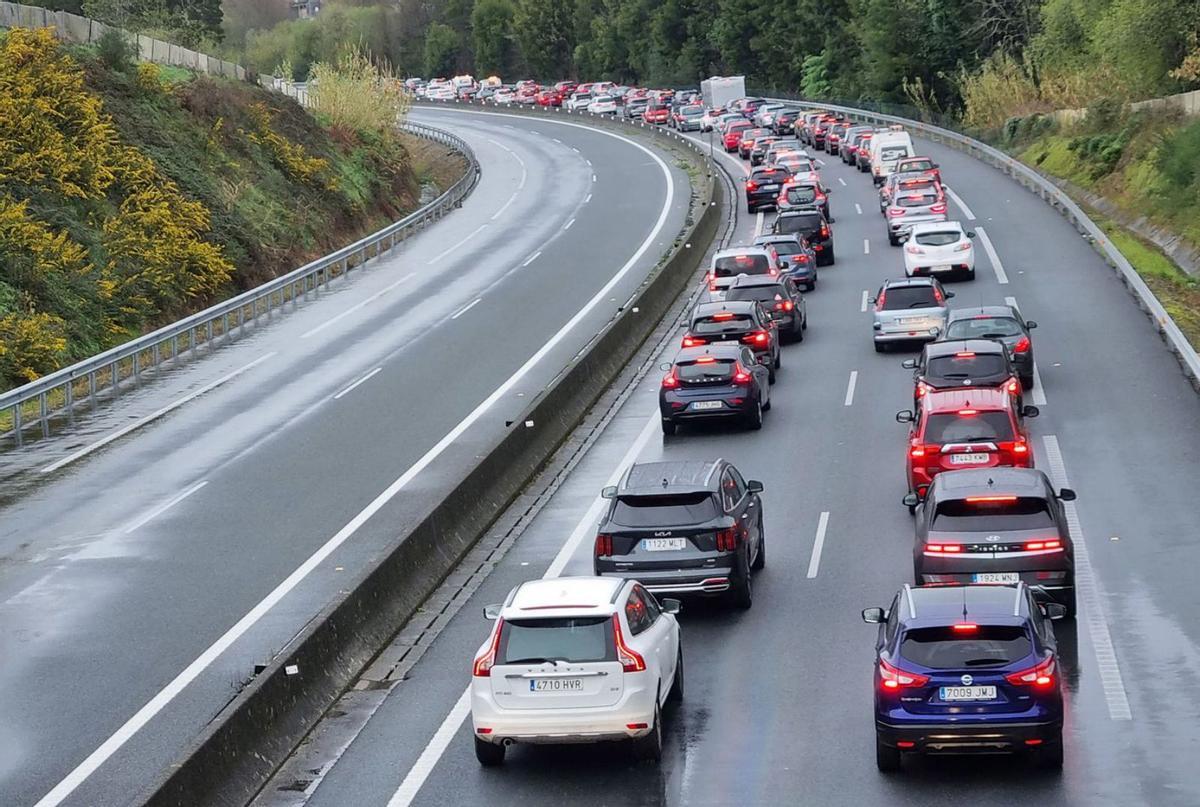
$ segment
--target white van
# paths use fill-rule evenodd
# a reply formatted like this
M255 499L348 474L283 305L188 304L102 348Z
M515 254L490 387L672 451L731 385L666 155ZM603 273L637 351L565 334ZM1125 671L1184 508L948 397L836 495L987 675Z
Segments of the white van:
M916 155L910 135L906 131L887 130L875 134L871 141L870 148L870 163L874 185L878 186L882 184L888 175L894 171L898 160Z

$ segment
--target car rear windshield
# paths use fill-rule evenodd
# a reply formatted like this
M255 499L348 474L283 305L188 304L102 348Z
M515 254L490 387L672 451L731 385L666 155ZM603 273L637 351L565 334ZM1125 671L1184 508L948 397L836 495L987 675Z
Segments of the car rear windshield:
M937 200L936 194L931 193L927 194L923 193L904 193L897 196L896 203L898 206L907 208L925 206L934 204Z
M907 147L901 146L885 146L880 148L880 160L887 161L899 159L903 157L907 154Z
M748 300L773 303L784 300L784 290L777 283L772 285L743 287L735 287L730 289L726 296L727 301L744 301Z
M974 630L969 632L946 627L912 629L905 632L899 650L900 656L924 667L938 670L978 668L1015 663L1032 653L1032 644L1027 630L1021 626L996 626L980 625Z
M947 330L948 338L960 339L983 338L997 338L1020 336L1023 332L1019 324L1014 318L982 316L976 318L956 320L949 324Z
M1056 529L1047 500L1035 497L1022 497L1004 498L989 496L973 501L965 499L944 501L937 504L931 529L941 531L990 532L994 531Z
M976 414L963 415L956 413L933 414L928 417L924 431L924 442L928 444L939 444L990 441L1012 441L1014 436L1010 418L1007 412L999 411L983 411Z
M715 259L714 272L716 277L729 276L735 276L739 274L767 274L770 270L770 263L766 255L756 254L719 257Z
M620 525L630 527L664 527L678 525L690 525L706 522L720 516L713 497L708 491L695 493L643 496L620 496L615 503L611 520ZM726 373L732 372L732 362L720 362L712 365L702 365L680 366L681 376L686 379L685 370L693 371L697 368L705 368L706 373L719 364Z
M774 248L777 254L781 256L788 256L803 252L803 249L799 241L793 240L783 240L770 243L770 246Z
M751 178L755 181L762 183L780 183L786 181L790 176L790 172L784 169L775 168L770 169L755 171Z
M1004 374L1007 368L1003 357L996 354L979 354L971 352L964 352L959 354L935 357L928 360L926 375L931 377L951 379L960 378L979 378Z
M726 316L718 318L714 317L705 317L696 321L692 328L693 333L701 336L706 335L722 334L728 331L736 331L747 330L753 327L753 319L747 314L737 314L739 315Z
M884 303L881 310L890 311L921 308L939 307L933 286L906 286L887 288L884 294Z
M946 230L948 231L925 232L921 232L915 235L914 239L916 244L927 246L944 246L956 243L961 239L962 233L956 230Z
M815 203L817 195L816 190L813 186L800 185L791 187L787 191L787 202L794 204L811 204Z
M904 165L904 169L907 171L918 171L933 170L932 160L924 159L922 160L913 160L907 161Z
M548 659L582 662L616 661L616 653L612 627L612 618L591 616L530 619L511 619L504 622L501 631L498 657L501 664L538 663Z
M820 229L822 223L822 219L819 213L794 216L781 216L777 219L775 227L777 232L786 233L805 233L814 232Z
M711 362L678 364L676 368L677 377L684 383L711 383L728 379L733 375L735 362L731 360L719 360Z
M686 106L681 109L681 114L685 116L703 116L705 110L700 106Z

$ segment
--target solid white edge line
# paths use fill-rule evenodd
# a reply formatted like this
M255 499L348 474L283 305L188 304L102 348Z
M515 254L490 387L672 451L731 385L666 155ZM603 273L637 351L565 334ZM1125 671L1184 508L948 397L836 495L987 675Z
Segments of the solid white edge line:
M482 298L477 298L466 305L451 316L452 321L458 318L467 312L476 305L481 302Z
M470 713L470 685L467 686L388 802L386 807L409 807L451 743ZM543 575L543 580L559 576L586 535L594 529L607 501L598 496L588 508ZM648 420L607 481L606 485L616 484L625 470L641 452L657 428L660 418L656 409Z
M124 534L130 534L165 512L208 484L208 480L201 480L164 503L153 509L135 521L124 530Z
M754 235L756 237L762 235L764 222L764 213L761 211L757 211L756 217Z
M590 193L585 197L584 202L585 204L589 202L592 198L593 193Z
M541 250L538 250L527 258L521 265L523 267L527 266L533 262L542 254Z
M447 248L427 262L428 265L432 265L459 248L489 225L485 223L480 225L474 230L459 241Z
M497 210L491 217L491 221L497 220L510 205L516 200L519 195L520 191L516 190L509 198L502 207Z
M575 222L576 220L573 216L562 228L564 231L569 229Z
M864 289L862 293L861 303L860 308L860 312L866 312L868 307L869 299L869 290Z
M813 579L818 575L820 561L826 534L830 512L824 510L820 515L814 543L810 561L806 576L809 579Z
M607 300L611 291L654 244L667 220L675 197L674 178L666 163L649 148L619 134L565 121L546 121L554 124L584 129L622 141L644 152L658 165L666 181L666 198L654 227L632 256L580 310L512 375L404 473L386 488L348 523L318 549L228 630L205 650L36 803L33 807L57 807L131 738L317 567L465 432L552 350L599 304ZM273 352L240 369L239 373L272 356Z
M859 203L855 203L855 207L856 211L857 214L861 215L863 211Z
M843 178L842 177L838 177L839 182L842 186L846 186L847 184Z
M858 370L852 370L850 373L845 397L844 402L844 406L852 406L858 375Z
M958 194L948 186L943 186L950 197L963 212L966 216L968 220L972 221L976 220L976 216Z
M354 313L413 277L415 273L409 273L388 286L342 312L334 316L300 336L301 339L305 339L318 333L349 315Z
M1008 284L1008 278L998 255L983 226L977 226L976 232L988 256L993 268L999 284Z
M140 428L198 397L224 384L261 363L278 354L272 351L239 368L140 419L69 455L41 469L40 473L49 473L57 470Z
M864 250L864 254L870 254L870 243L869 238L864 238L863 242Z
M1132 713L1104 610L1098 582L1092 568L1085 538L1074 502L1062 502L1075 551L1075 586L1079 605L1077 619L1081 617L1086 624L1098 665L1100 679L1111 720L1132 720ZM1052 479L1056 487L1070 487L1060 446L1055 435L1044 435L1043 440Z
M1035 361L1033 369L1034 386L1031 395L1034 405L1041 406L1047 405L1047 399L1044 390L1043 384L1037 363ZM1005 303L1020 312L1020 308L1015 297L1007 296L1005 299Z
M381 371L383 367L377 367L349 385L333 396L333 400L338 400L362 384Z

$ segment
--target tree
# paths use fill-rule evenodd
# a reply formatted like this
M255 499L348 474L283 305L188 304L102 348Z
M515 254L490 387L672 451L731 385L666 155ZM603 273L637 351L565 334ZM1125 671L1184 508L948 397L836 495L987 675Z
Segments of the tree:
M454 74L458 58L459 38L457 33L450 27L442 23L432 23L426 34L424 50L424 61L425 69L430 77L446 77Z
M515 7L510 0L477 0L471 18L471 25L475 44L474 49L476 73L483 76L495 74L508 77L515 69L517 61L514 27Z
M573 51L574 9L571 0L518 0L514 22L521 51L535 77L550 79L571 73Z

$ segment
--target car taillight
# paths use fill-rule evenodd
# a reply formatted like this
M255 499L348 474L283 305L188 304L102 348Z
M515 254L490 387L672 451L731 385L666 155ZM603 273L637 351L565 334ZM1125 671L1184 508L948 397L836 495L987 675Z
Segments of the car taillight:
M751 374L743 367L738 362L735 366L735 373L733 377L733 383L736 385L748 385L752 378Z
M879 671L882 687L887 690L897 690L903 688L921 687L926 685L930 679L926 676L902 670L881 659L879 663Z
M1018 379L1010 379L1006 386L1007 391L1011 394L1018 394L1021 388Z
M738 541L738 532L736 528L719 529L716 533L716 547L717 551L733 551L737 549Z
M1028 351L1031 346L1030 338L1026 336L1020 339L1014 347L1014 352L1021 353Z
M941 214L945 213L947 208L945 204L940 202L934 204L930 207L930 211L933 213Z
M613 555L613 540L611 535L600 533L595 538L594 551L595 557L604 557Z
M614 642L618 657L618 661L622 664L624 672L640 672L646 670L646 664L643 657L625 644L620 626L619 617L614 614L613 621Z
M792 259L797 263L806 263L810 260L806 254L799 254Z
M689 335L683 338L682 343L682 347L694 347L703 345L707 343L705 339Z
M952 554L961 553L963 548L961 544L953 543L932 543L925 545L924 551L927 553L942 554Z
M1060 540L1048 540L1028 541L1023 546L1024 551L1062 551L1062 544Z
M494 666L499 646L503 624L503 619L497 619L490 642L486 650L475 659L473 667L473 677L490 677L490 669Z
M926 254L923 249L916 245L908 245L905 249L909 254L920 255Z
M826 200L826 196L822 194L817 194L816 196L816 200L818 203L822 203Z
M673 389L679 387L679 380L674 369L673 369L662 378L662 388L667 389Z
M830 232L828 226L824 224L822 224L820 233L823 238L829 237Z
M746 189L748 192L756 190L758 186L756 182L752 180L748 180L746 184Z
M899 217L905 215L906 210L904 208L896 207L889 207L887 210L887 217L892 218Z
M939 305L943 303L945 298L940 289L936 287L933 288L935 300Z
M1017 441L1012 444L1011 452L1015 455L1022 457L1026 456L1028 453L1028 445L1023 441Z
M879 311L883 310L884 304L885 304L886 290L881 291L876 300L876 310Z
M789 312L793 310L794 306L793 302L789 301L783 301L782 306L783 310Z
M1006 675L1006 680L1011 684L1018 686L1032 686L1039 689L1051 689L1055 684L1056 660L1051 656L1035 666L1030 668Z
M932 388L932 387L924 382L918 382L916 385L916 396L920 398L926 395Z
M758 331L747 334L742 337L742 341L754 345L764 345L768 344L769 336L766 331Z
M972 246L969 241L957 245L953 248L955 252L963 252L971 250Z

